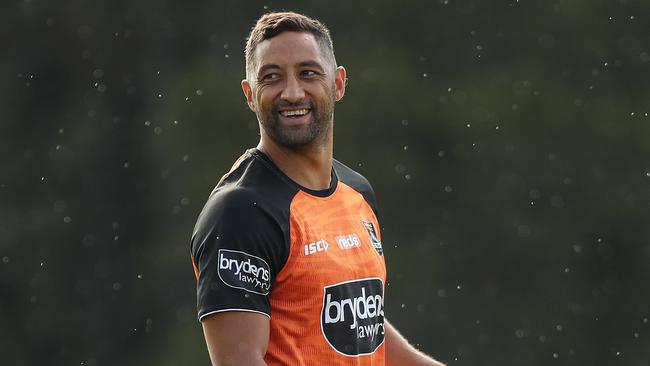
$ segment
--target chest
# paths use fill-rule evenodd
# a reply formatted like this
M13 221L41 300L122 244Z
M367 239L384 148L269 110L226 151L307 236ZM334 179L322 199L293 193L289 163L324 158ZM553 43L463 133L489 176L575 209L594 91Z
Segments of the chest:
M291 207L290 226L290 254L284 270L278 278L279 282L288 280L306 290L311 289L322 294L323 288L338 283L366 278L379 278L383 282L385 278L385 268L378 221L373 211L360 194L343 190L323 200L312 196L297 197Z

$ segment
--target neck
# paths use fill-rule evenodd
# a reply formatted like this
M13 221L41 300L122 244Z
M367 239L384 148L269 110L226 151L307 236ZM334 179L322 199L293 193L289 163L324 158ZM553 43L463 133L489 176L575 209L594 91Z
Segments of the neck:
M331 127L326 139L317 146L307 146L299 148L290 148L279 145L270 139L266 134L262 133L260 141L257 148L269 157L280 170L296 183L306 188L314 190L323 190L330 187L333 155L333 147L332 130Z

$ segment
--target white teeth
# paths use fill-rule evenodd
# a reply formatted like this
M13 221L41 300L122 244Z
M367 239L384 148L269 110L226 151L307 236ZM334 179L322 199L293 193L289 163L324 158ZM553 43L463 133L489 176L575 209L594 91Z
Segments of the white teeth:
M298 110L287 110L279 112L284 116L286 117L293 116L301 116L306 114L310 111L307 109L302 109Z

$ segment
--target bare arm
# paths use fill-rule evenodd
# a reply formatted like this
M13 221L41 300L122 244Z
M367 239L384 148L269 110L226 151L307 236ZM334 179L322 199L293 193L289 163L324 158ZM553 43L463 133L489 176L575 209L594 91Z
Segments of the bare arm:
M202 321L203 329L209 354L213 366L267 366L263 359L267 349L269 337L269 327L270 321L268 317L259 313L235 311L228 311L207 316Z
M401 365L416 366L443 366L445 365L426 355L410 345L407 340L387 321L385 323L385 329L386 365L389 366Z

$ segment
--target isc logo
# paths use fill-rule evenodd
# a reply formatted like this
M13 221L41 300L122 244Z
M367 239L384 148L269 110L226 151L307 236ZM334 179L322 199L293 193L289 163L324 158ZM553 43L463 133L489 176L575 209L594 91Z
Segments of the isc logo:
M327 251L329 244L324 240L319 240L319 241L304 245L305 255L315 254L314 253Z

